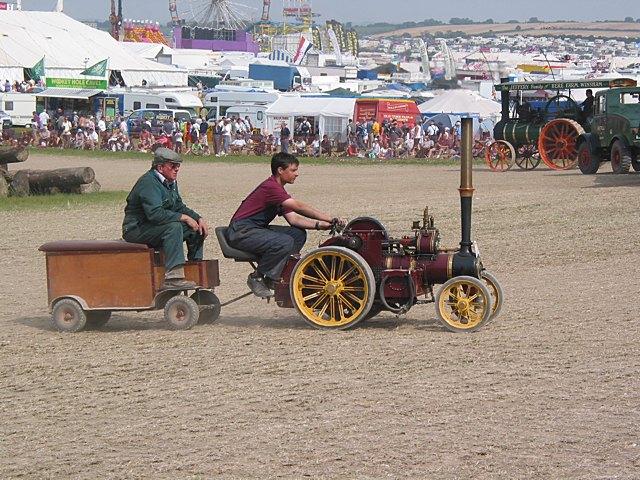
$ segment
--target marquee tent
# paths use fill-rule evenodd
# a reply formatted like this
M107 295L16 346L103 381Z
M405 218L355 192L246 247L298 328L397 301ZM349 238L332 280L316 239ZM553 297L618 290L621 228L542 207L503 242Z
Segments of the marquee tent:
M75 20L60 12L48 12L5 10L0 10L0 78L12 81L22 80L24 76L23 69L32 67L45 56L45 77L66 78L82 78L80 72L104 59L108 59L108 71L119 71L127 86L141 85L143 78L149 85L168 86L187 86L187 71L149 60L129 51L106 32L95 29Z
M448 90L417 106L422 114L429 117L440 113L446 113L462 115L469 115L476 114L485 117L494 117L500 114L501 108L500 103L484 98L477 93L469 90L459 89L454 90Z
M280 126L284 121L292 132L296 117L306 117L316 119L320 138L326 133L333 140L346 141L346 129L349 119L353 117L355 98L347 98L324 96L311 96L281 95L266 111L266 127L268 131L277 134L280 130Z

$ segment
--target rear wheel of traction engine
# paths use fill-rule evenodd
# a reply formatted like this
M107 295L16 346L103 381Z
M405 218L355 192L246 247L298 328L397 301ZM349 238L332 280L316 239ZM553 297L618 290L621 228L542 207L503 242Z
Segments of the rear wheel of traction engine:
M515 159L515 162L518 167L525 170L533 170L539 165L540 161L540 157L539 153L535 144L526 144L521 146L517 150L517 155Z
M64 332L77 332L81 330L85 327L87 321L87 317L81 305L76 300L69 298L64 298L57 301L54 306L51 317L53 326L59 331Z
M367 317L373 305L376 286L374 276L370 266L359 254L343 247L324 247L312 251L301 259L292 272L290 284L290 295L297 310L306 322L317 328L326 329L348 329Z
M577 159L577 153L576 142L579 136L585 132L580 124L575 121L570 119L561 118L549 121L541 130L538 142L538 149L543 162L550 168L554 170L567 170L572 168L576 165Z
M197 303L192 299L184 295L178 295L169 299L166 303L164 309L164 317L171 329L176 330L186 330L191 328L198 323L199 315L199 308Z
M586 141L579 145L577 154L578 158L578 166L580 170L583 174L594 174L598 171L601 161L600 157L592 153L590 148Z
M199 305L199 323L211 323L218 319L221 312L221 303L218 297L212 292L208 290L197 290L190 298L192 299Z
M491 296L491 314L489 320L495 319L499 314L501 310L503 302L504 295L501 287L499 283L495 277L489 272L485 270L481 273L481 277Z
M516 157L515 149L509 142L502 140L497 140L485 148L485 162L490 169L497 172L504 172L510 169L514 164Z
M436 309L439 319L447 329L453 332L471 332L477 329L492 316L491 299L491 294L483 282L475 278L467 276L458 276L447 281L438 292L436 299Z
M86 325L89 328L94 329L98 329L102 327L107 324L111 316L111 311L105 310L97 310L95 311L89 311L85 312L87 318Z
M625 174L629 172L631 166L632 160L631 155L625 145L619 140L615 140L611 148L610 160L613 173L620 174Z

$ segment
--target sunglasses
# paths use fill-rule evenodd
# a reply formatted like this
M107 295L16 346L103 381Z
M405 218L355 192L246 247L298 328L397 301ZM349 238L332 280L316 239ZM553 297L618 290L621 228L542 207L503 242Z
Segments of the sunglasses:
M179 170L179 169L181 165L180 163L168 162L168 166L173 170Z

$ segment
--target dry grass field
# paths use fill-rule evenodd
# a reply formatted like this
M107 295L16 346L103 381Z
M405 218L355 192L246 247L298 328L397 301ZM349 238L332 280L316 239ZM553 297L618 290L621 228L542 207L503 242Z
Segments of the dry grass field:
M442 25L404 29L372 35L371 38L381 38L408 34L413 37L440 32L444 33L455 31L463 32L468 35L479 35L492 32L497 34L506 35L541 36L561 36L570 35L591 36L604 38L619 37L627 37L633 39L640 37L640 23L618 22L542 22L538 23L506 23L459 25Z
M1 210L0 341L0 478L356 478L503 479L507 478L636 479L640 477L640 367L638 202L640 174L613 176L606 165L598 176L545 170L493 173L480 166L475 171L473 238L479 242L485 265L500 279L506 297L501 316L474 334L450 334L438 323L433 305L417 306L401 318L386 313L346 333L311 330L294 312L251 298L224 308L218 322L179 332L167 331L160 312L117 313L102 330L63 335L52 330L47 312L45 265L37 246L58 239L118 239L123 205L117 200L91 205ZM407 233L426 203L430 205L447 246L459 243L459 174L455 166L389 165L302 165L300 179L289 189L294 195L328 211L351 218L362 215L378 217L395 236ZM225 224L244 195L267 175L267 165L185 163L181 176L183 198L214 225ZM148 165L141 161L33 155L25 168L91 165L105 190L127 191ZM244 292L248 266L221 259L222 284L217 292L223 301ZM206 257L222 258L213 237L206 246ZM308 250L321 240L321 232L311 232Z

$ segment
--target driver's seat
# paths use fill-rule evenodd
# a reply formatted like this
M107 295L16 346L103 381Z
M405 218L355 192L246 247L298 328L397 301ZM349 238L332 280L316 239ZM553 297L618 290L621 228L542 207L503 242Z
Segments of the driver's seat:
M224 257L235 260L237 262L257 262L258 258L252 253L236 249L228 244L226 234L229 227L223 226L225 227L216 227L215 232Z

